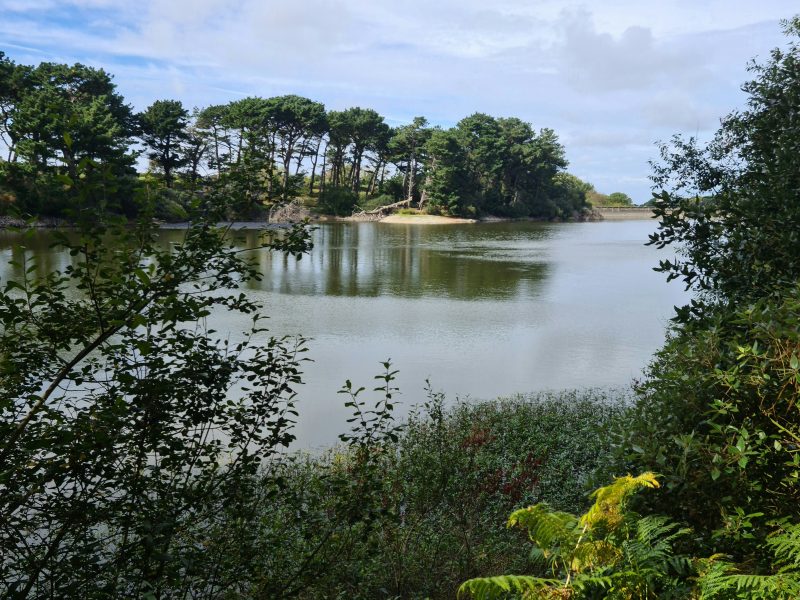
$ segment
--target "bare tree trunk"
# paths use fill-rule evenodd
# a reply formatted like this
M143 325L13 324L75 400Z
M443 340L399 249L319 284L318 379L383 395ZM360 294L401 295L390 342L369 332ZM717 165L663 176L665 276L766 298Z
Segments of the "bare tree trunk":
M434 157L431 157L431 162L428 170L427 170L418 209L422 210L424 206L427 201L427 190L430 184L431 180L431 173L433 168L435 167L436 161Z
M219 153L219 147L218 130L216 126L212 126L214 142L215 165L217 170L217 178L219 178L221 171L221 167Z
M326 142L325 149L323 153L323 160L321 176L320 185L320 193L323 193L325 191L326 181L326 165L327 153L329 142Z
M290 166L292 154L292 148L287 143L287 148L283 164L284 174L283 172L282 195L284 200L288 200L288 188L290 173Z
M274 130L270 136L270 145L269 149L267 171L268 175L267 190L267 196L270 201L273 196L273 179L274 167L275 145L276 133Z
M357 194L359 190L360 180L360 171L362 155L363 151L357 147L353 150L353 166L351 174L351 182L352 190Z
M295 176L299 175L300 170L302 163L302 161L306 153L308 146L308 140L304 139L297 156L297 163L295 172Z
M367 211L362 211L359 213L354 213L354 215L381 215L392 211L397 208L410 206L409 200L402 200L388 205L381 206L375 209Z
M312 171L310 179L309 188L309 196L313 195L313 191L316 172L316 168L319 155L320 148L322 144L322 138L320 138L317 144L314 156L312 163Z
M227 160L226 158L227 166L227 171L231 170L233 164L232 159L233 161L233 148L230 137L227 129L224 129L225 135L224 141L227 148Z
M414 152L413 151L409 160L408 174L408 192L407 199L410 205L413 202L415 181L416 163Z
M385 161L382 169L381 172L380 180L378 188L378 191L382 193L384 184L385 172L387 167L387 163Z
M380 158L376 163L370 182L367 188L367 197L369 197L375 193L378 177L379 172L381 168L382 162Z
M165 151L163 155L166 159L164 162L163 166L165 178L165 182L167 189L171 188L172 178L172 170L171 165L169 165L170 150L171 150L170 138L168 136Z

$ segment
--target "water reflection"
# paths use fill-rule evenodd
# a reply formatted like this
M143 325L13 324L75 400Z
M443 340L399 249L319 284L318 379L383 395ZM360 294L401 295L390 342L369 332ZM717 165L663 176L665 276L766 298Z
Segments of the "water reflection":
M549 269L546 245L553 229L538 224L523 228L504 224L469 228L448 226L377 225L370 223L343 223L318 226L313 232L314 250L300 260L259 250L254 257L263 275L263 280L246 282L247 289L298 295L361 297L393 296L407 298L444 298L465 300L488 299L531 298L537 295ZM53 247L53 232L34 231L29 233L3 232L0 236L0 249L4 258L0 276L5 279L22 277L25 263L35 265L36 275L63 269L74 260L63 248ZM232 239L238 247L252 247L258 244L261 233L254 230L232 231ZM159 243L165 248L182 240L183 232L179 230L165 230L160 233Z
M25 276L25 272L27 268L33 267L33 271L29 272L28 277L34 276L40 278L57 270L62 271L76 260L72 257L62 248L54 247L55 238L52 231L42 230L33 230L22 232L0 230L0 280L22 280Z
M548 264L542 243L551 235L548 229L540 226L502 236L497 228L481 228L480 235L473 235L461 228L427 226L429 227L367 224L332 224L318 227L313 234L314 248L310 255L300 260L262 252L257 258L265 279L247 283L250 289L290 294L356 297L392 296L405 298L494 299L535 296L548 272Z
M297 431L302 445L331 444L346 427L347 412L336 392L346 379L367 387L388 356L400 371L398 414L425 397L422 391L426 377L450 396L488 397L551 388L624 386L637 376L663 341L665 325L674 308L688 300L681 285L669 285L652 269L664 256L643 245L655 224L645 221L563 224L528 223L434 226L374 224L324 224L313 232L315 249L301 260L260 251L253 255L265 277L245 284L248 297L264 304L271 335L304 335L312 338L308 355L314 362L304 364L305 384L297 391L301 416ZM21 278L22 267L9 265L9 261L34 263L37 274L67 267L73 259L62 249L51 248L53 232L38 231L28 235L0 231L0 279ZM249 320L229 311L218 311L209 316L209 324L222 335L235 336L249 327ZM234 244L250 248L258 242L258 231L246 230L231 233ZM182 230L162 231L158 241L165 248L182 240ZM265 343L266 334L255 343Z

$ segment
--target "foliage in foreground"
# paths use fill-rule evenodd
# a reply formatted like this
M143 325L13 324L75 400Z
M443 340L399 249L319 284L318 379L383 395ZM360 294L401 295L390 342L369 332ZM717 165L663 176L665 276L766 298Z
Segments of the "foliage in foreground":
M459 588L459 596L470 596L480 600L500 598L514 592L533 598L571 598L575 597L634 598L664 597L679 592L682 587L679 577L691 571L689 560L674 555L672 543L689 532L661 517L642 517L627 510L627 497L640 489L658 487L657 479L651 472L635 477L629 476L618 478L611 485L600 488L594 493L595 502L586 513L579 517L552 509L546 504L538 504L513 512L508 521L508 527L517 526L527 530L530 539L536 546L532 555L546 564L551 577L519 576L501 576L468 580Z
M723 551L754 564L754 573L770 564L760 550L771 531L770 520L782 518L795 523L800 519L800 258L800 154L796 151L800 133L796 117L800 87L800 17L784 24L790 40L787 49L774 49L766 63L750 65L755 78L742 87L749 97L746 110L727 116L713 141L705 147L677 138L662 148L662 161L655 166L654 181L661 190L654 205L661 224L651 243L676 248L675 257L662 261L659 268L670 279L681 279L696 295L690 304L678 310L668 343L655 358L627 426L619 432L622 460L617 469L654 470L664 474L664 493L643 500L652 511L688 522L697 533L697 553Z
M58 244L68 249L72 260L61 272L39 273L25 253L16 268L22 278L4 282L0 299L0 594L11 597L162 597L174 589L214 591L212 575L224 557L207 550L221 520L234 518L240 498L261 466L292 440L294 386L299 383L303 340L269 338L260 324L259 306L234 291L242 279L260 276L251 261L227 239L227 230L209 225L220 215L211 200L196 209L208 219L195 221L180 244L162 250L152 220L143 218L134 229L114 221L99 220L92 209L78 231L59 234ZM252 327L238 342L226 339L207 327L205 319L220 310L237 312L252 318ZM299 228L261 239L261 250L300 254L307 248L307 232ZM94 187L75 189L74 204L91 203Z
M545 500L562 510L579 511L586 507L585 491L590 473L607 459L610 451L603 434L622 411L622 404L599 393L564 393L492 402L468 403L445 409L442 396L433 392L400 431L393 430L396 440L379 435L368 453L339 448L322 457L296 456L282 465L285 488L269 502L253 506L254 524L269 522L269 528L261 528L258 546L247 555L249 563L266 565L262 559L280 544L280 561L269 566L278 575L314 548L320 548L306 567L314 576L305 579L300 597L392 598L452 598L461 580L503 570L535 569L528 557L518 553L519 535L501 526L502 516L521 504ZM368 525L342 508L352 502L355 485L371 480L372 518ZM300 504L314 506L314 517L300 523L292 517ZM373 462L368 477L360 466L367 455Z
M663 516L642 516L629 509L629 497L640 490L658 488L659 484L655 474L645 473L636 477L619 477L613 483L594 492L595 503L580 517L553 509L544 502L511 513L507 526L524 528L535 547L530 554L548 567L548 576L508 575L470 579L460 586L458 596L485 600L508 598L642 600L652 598L693 598L711 600L759 598L777 600L789 600L800 596L800 525L785 525L771 534L764 547L764 554L772 558L771 573L758 575L745 572L748 565L734 565L727 556L719 554L703 559L691 558L675 551L692 532Z
M91 209L97 188L76 189L75 203L87 203L87 222L58 238L73 259L62 272L41 273L24 257L0 296L0 369L0 546L0 593L18 598L192 597L450 597L462 579L528 563L514 552L515 536L497 525L500 516L522 501L546 500L563 509L579 510L588 475L610 452L602 437L621 408L599 394L519 399L445 409L443 395L434 393L401 432L391 420L393 374L388 365L380 379L378 404L372 409L352 386L343 390L355 420L341 447L320 458L282 453L292 439L293 400L303 341L273 339L259 326L260 308L235 291L240 282L259 275L248 260L253 251L231 243L227 231L208 224L222 216L212 197L194 207L196 219L180 245L160 247L152 219L133 228L118 222L96 222ZM254 328L238 341L221 338L205 324L216 310L234 310L253 317ZM302 252L306 235L297 230L264 237L262 251Z

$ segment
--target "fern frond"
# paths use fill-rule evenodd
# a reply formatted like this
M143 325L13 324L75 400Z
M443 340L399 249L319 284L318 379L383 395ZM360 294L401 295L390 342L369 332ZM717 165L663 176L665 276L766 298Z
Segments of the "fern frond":
M609 575L598 575L580 574L571 582L571 586L577 591L586 594L590 592L596 592L602 590L610 590L614 585L613 578Z
M529 538L543 550L547 551L558 547L575 546L580 535L578 520L575 516L564 512L552 511L546 503L541 503L518 510L511 514L507 523L508 527L520 526L528 530Z
M693 567L694 567L692 559L687 556L671 556L667 561L669 566L670 572L674 573L682 577L685 577L694 572Z
M733 597L740 598L754 598L774 600L795 600L800 597L800 574L794 573L781 573L769 575L743 574L737 572L737 566L725 560L718 560L724 555L715 555L710 558L699 561L701 574L697 581L700 600L728 599Z
M597 489L591 496L596 500L589 511L581 517L581 524L594 527L602 522L606 524L610 529L614 529L623 519L625 501L630 495L642 489L659 487L657 476L651 472L646 472L635 477L630 475L616 478L612 484Z
M493 600L502 598L511 593L523 594L533 594L546 588L562 585L559 580L540 578L529 576L504 575L495 577L473 578L463 583L458 590L458 598L473 598L477 600Z
M609 567L617 564L623 555L622 551L614 545L606 540L590 540L578 544L573 553L571 568L576 572L582 572L588 570Z
M800 597L800 579L797 575L785 574L766 575L737 574L718 577L713 588L715 594L734 591L745 593L747 598L757 598L765 600L795 600ZM716 596L710 595L705 591L701 598L713 598Z
M800 524L794 524L786 527L781 531L772 535L767 539L766 543L771 549L778 562L782 567L781 571L785 572L791 570L800 569Z
M542 566L554 569L554 572L558 567L558 559L561 557L548 549L546 550L534 545L531 548L528 554L531 564Z
M680 528L678 524L663 516L647 516L637 520L637 525L636 538L643 543L649 544L664 543L670 544L680 537L691 533L691 529L687 528Z
M689 528L680 528L678 524L671 522L668 518L659 516L648 516L638 520L636 526L636 535L633 539L623 542L623 550L626 560L635 570L646 569L653 569L664 574L668 572L671 565L670 561L673 557L673 545L676 539L691 532Z

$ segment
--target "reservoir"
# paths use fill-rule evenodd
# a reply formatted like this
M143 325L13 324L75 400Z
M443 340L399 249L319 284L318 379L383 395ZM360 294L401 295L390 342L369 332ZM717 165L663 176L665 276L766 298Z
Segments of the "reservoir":
M666 283L664 276L651 269L670 254L644 245L657 223L651 219L584 223L488 223L457 225L431 225L368 223L328 223L314 226L314 249L300 260L259 251L255 256L264 279L245 283L243 291L263 305L271 335L302 335L309 338L302 386L298 388L297 408L300 415L296 430L299 447L321 447L335 442L339 433L347 430L344 396L336 393L347 379L370 390L378 383L372 378L382 372L381 362L390 359L398 372L397 418L425 399L426 380L450 399L481 399L542 390L591 387L624 388L641 375L656 350L661 346L673 307L689 301L680 282ZM20 233L0 233L0 279L15 276L7 262L24 251L34 254L43 271L67 266L69 254L49 247L52 233L41 231L23 239ZM230 313L216 313L209 317L209 327L234 338L249 326L249 319ZM233 234L242 244L255 242L257 231L240 231ZM163 243L178 242L183 234L178 230L163 230Z

